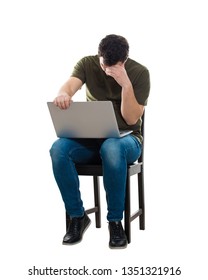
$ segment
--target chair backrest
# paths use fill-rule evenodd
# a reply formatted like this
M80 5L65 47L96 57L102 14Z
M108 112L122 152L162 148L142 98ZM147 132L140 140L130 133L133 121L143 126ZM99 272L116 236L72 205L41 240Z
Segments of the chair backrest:
M143 162L144 156L144 142L145 134L144 136L145 132L145 128L144 130L145 124L145 111L144 111L142 116L141 119L142 119L141 132L143 138L142 147L142 151L140 156L138 160L138 162Z

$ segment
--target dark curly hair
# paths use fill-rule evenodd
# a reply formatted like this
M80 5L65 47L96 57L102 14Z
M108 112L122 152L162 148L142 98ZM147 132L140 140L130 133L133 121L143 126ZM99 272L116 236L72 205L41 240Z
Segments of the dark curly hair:
M110 66L114 65L119 62L123 62L128 58L129 50L129 45L127 40L123 37L118 35L112 34L110 35L108 35L104 38L101 41L98 48L98 55L99 57L103 57L103 61L105 65Z

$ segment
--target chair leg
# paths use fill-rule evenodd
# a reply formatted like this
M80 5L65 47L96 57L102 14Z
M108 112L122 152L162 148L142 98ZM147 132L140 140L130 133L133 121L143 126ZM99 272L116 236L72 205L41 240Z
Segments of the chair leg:
M142 211L140 217L140 228L141 230L145 230L145 210L144 193L144 185L143 170L143 166L141 171L142 172L138 174L138 185L139 201L139 207L141 210Z
M100 228L101 226L101 212L100 195L100 190L99 177L97 176L93 176L94 192L94 200L95 206L97 209L95 212L95 218L96 228Z
M128 242L129 244L131 241L131 215L130 198L130 176L131 175L127 174L126 191L125 204L124 223L124 227Z

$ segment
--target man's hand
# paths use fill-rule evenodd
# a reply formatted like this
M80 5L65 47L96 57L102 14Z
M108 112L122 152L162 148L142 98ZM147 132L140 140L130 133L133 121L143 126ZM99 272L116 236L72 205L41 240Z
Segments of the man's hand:
M82 83L83 84L81 80L75 77L70 77L59 90L58 95L54 100L54 104L60 108L61 109L67 109L73 101L72 100L73 95L82 87Z
M55 102L53 103L61 109L65 109L69 108L70 104L73 102L71 98L67 93L62 93L64 94L61 94L55 98L53 102Z
M124 63L120 64L118 64L108 67L105 68L105 71L106 75L113 77L118 84L122 87L125 87L129 85L130 81L124 66Z

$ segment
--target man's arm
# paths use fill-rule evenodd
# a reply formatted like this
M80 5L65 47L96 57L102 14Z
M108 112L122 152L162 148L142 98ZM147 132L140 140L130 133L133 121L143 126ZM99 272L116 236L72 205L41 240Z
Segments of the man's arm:
M60 108L63 109L67 109L70 105L71 104L73 95L82 87L83 83L81 80L75 77L70 77L59 90L58 95L54 100L54 104Z
M132 125L136 124L139 119L143 114L144 110L144 106L138 103L135 97L133 88L131 83L129 80L129 84L126 85L122 87L121 109L121 113L123 117L128 125Z
M108 66L105 70L106 74L113 77L116 81L122 88L121 97L121 113L124 119L128 125L134 125L142 115L144 110L144 106L138 103L135 97L134 91L130 80L126 72L124 65L124 63L119 63L113 66L109 67Z

